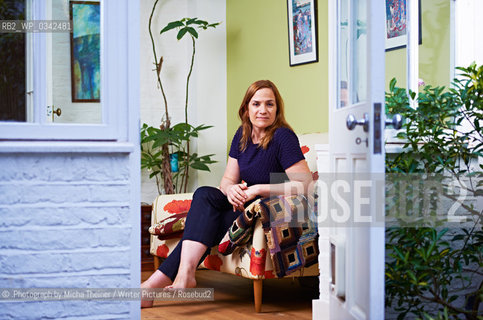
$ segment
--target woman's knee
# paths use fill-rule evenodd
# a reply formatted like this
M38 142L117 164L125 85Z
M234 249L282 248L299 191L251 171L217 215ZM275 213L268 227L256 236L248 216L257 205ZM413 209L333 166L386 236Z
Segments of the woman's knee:
M209 208L222 211L231 206L227 200L226 196L217 188L211 187L199 187L195 192L193 196L193 200L191 206L192 210L196 210Z
M203 186L198 188L197 189L194 193L193 197L193 201L199 201L208 200L208 201L219 198L221 193L221 195L223 195L219 189L212 187L207 186Z

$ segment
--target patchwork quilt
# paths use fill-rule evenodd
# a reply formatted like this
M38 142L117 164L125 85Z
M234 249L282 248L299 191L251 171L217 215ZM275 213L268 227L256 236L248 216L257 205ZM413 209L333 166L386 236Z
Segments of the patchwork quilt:
M274 269L274 273L279 277L283 277L303 268L316 264L318 260L318 233L312 215L314 211L313 204L303 195L296 196L274 196L258 200L253 203L235 220L218 247L219 252L225 255L231 254L237 247L246 243L250 238L256 219L260 219L262 223Z

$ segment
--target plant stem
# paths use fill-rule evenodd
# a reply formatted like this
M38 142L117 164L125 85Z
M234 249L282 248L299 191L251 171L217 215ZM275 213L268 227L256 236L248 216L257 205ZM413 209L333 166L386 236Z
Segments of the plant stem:
M170 128L170 124L167 99L164 90L160 76L161 69L162 65L162 56L158 64L158 62L154 39L151 29L152 21L153 17L157 4L159 0L156 0L153 6L150 16L149 20L148 29L150 35L155 63L156 68L157 80L161 90L164 102L166 119L165 123L161 125L162 129L168 131ZM162 146L162 153L163 159L162 164L163 182L166 195L167 194L174 194L173 187L172 176L170 168L169 152L168 143L167 143Z
M174 194L174 189L173 185L171 167L170 160L170 156L168 147L168 143L166 143L162 145L162 168L163 178L165 193L168 194Z
M187 191L187 187L189 175L189 169L190 151L190 142L188 139L187 144L187 149L186 158L187 156L186 163L185 177L184 188L184 193L188 192Z
M459 314L464 315L470 314L473 312L456 307L453 305L447 302L443 299L437 294L431 290L430 291L433 296L434 297L427 297L423 295L419 295L419 297L425 300L437 303L447 307L449 309Z
M161 90L164 102L165 107L166 121L167 122L166 129L169 129L170 126L169 121L168 105L167 100L166 94L165 94L161 79L160 77L161 61L158 63L157 55L153 35L151 30L152 20L155 10L156 7L159 0L156 0L154 4L150 15L148 28L151 41L152 45L152 47L155 63L156 68L157 80Z
M176 176L174 184L174 188L177 189L178 189L178 185L179 177L180 175L178 170L178 174Z
M185 123L188 124L188 107L189 87L189 83L193 68L195 59L195 52L196 54L195 45L195 39L192 35L191 37L192 41L192 54L191 63L189 71L187 78L186 87L185 113ZM187 190L187 187L189 175L189 170L190 148L190 141L188 138L187 143L186 161L185 170L185 178L183 183L181 184L184 185L184 192L188 191Z
M449 194L443 194L443 196L452 200L456 202L459 202L460 206L470 212L470 214L477 216L481 216L482 214L482 212L471 208L470 206L458 201L458 198ZM471 189L470 191L472 191Z
M480 271L468 268L462 268L462 271L470 272L473 273L483 276L483 272L478 272Z
M156 183L158 194L162 195L160 194L162 194L160 186L160 180L158 176L158 175L155 176L156 182Z
M188 112L187 114L188 108L189 88L189 83L193 68L194 64L195 56L195 40L193 36L191 36L192 42L192 54L191 63L189 71L187 78L186 85L186 91L185 96L186 94L185 105L185 123L188 123Z

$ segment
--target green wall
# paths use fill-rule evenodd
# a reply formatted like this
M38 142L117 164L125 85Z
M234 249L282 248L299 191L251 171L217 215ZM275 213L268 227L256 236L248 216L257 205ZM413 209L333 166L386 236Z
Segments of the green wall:
M327 51L328 37L328 1L318 0L318 44L319 62L292 67L289 66L287 11L286 0L227 0L227 135L228 146L240 122L237 115L239 105L248 86L255 81L261 79L270 79L277 85L285 102L287 119L297 133L328 132L328 55ZM422 43L419 47L420 77L427 84L448 86L450 82L450 0L421 0L422 36ZM395 76L399 86L405 87L406 79L406 49L398 49L386 53L386 84Z
M419 78L424 80L425 84L444 86L448 87L450 83L450 0L421 0L421 19L422 43L419 47ZM402 87L406 87L406 48L386 52L386 90L390 81L394 76L397 80L398 86Z
M283 0L227 0L227 137L229 145L236 129L240 124L237 112L246 90L250 84L257 80L268 79L276 84L284 100L287 120L298 134L320 132L328 132L328 63L327 44L328 40L327 27L327 1L318 1L318 44L319 62L290 67L289 63L287 13L287 2Z

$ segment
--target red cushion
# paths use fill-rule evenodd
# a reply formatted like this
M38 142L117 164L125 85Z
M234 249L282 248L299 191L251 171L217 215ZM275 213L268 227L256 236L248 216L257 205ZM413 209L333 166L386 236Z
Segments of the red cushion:
M185 212L173 215L162 220L158 223L150 227L149 232L154 235L157 235L160 240L164 240L168 239L181 237L183 233L185 224L186 217L188 212Z

